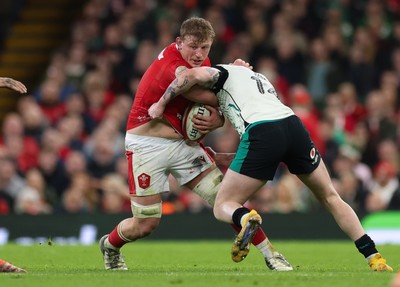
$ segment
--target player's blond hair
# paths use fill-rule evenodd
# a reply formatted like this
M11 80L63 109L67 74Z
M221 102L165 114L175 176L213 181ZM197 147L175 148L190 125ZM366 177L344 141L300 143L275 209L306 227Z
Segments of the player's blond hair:
M210 39L213 40L215 37L215 32L210 22L204 19L205 18L195 17L191 17L183 22L180 29L180 36L183 40L188 35L196 37L199 43L205 42L206 41Z

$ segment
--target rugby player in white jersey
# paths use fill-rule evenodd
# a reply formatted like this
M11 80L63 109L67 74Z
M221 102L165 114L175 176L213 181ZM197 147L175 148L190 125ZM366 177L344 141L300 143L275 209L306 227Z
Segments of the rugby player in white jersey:
M290 108L281 102L274 88L264 75L254 72L249 64L241 60L237 60L233 65L218 65L214 67L201 67L185 70L170 84L162 98L149 109L149 115L153 118L162 118L164 110L169 101L181 94L185 93L190 100L219 107L226 119L230 121L240 136L241 140L235 157L224 177L216 197L214 208L214 214L217 219L229 223L234 223L243 227L235 240L235 244L242 246L249 242L262 222L261 216L256 211L245 208L243 204L269 180L272 180L279 163L285 163L289 171L297 176L314 194L321 203L333 216L340 228L354 241L357 248L365 257L370 268L375 271L394 271L377 250L373 241L365 232L357 216L351 207L343 201L335 189L322 159L303 124ZM190 88L196 85L197 91L199 86L208 89L203 92L189 93Z

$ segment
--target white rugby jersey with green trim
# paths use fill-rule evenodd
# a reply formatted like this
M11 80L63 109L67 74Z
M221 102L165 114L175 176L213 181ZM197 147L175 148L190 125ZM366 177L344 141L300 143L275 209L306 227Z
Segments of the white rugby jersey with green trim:
M242 66L228 65L218 65L213 67L221 71L219 79L212 89L216 93L221 111L224 115L232 124L241 137L248 126L253 123L263 121L273 121L285 118L295 114L293 110L281 102L273 86L265 76Z

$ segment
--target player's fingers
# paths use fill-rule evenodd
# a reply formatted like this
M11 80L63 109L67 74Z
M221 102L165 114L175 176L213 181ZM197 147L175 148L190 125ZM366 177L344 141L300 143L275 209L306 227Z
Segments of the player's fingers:
M10 88L21 93L26 93L27 89L26 89L25 85L18 81L14 80L10 78L8 78L5 80L6 86Z
M212 125L211 123L206 121L200 120L192 119L193 127L200 130L209 129L211 129Z
M194 124L193 127L197 129L200 133L204 134L208 134L210 131L210 129L202 128L196 128Z
M208 116L198 115L194 115L192 119L192 122L198 124L207 123L208 121L206 120L210 117Z
M22 83L18 81L16 82L16 86L19 92L24 93L28 92L27 91L27 90L26 86Z
M208 110L212 113L217 113L218 111L219 110L215 107L209 105L205 105L205 108Z

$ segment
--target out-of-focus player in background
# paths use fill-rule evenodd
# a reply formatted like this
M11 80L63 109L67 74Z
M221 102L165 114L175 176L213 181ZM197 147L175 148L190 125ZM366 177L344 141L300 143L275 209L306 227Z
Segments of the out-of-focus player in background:
M14 265L11 263L4 260L0 259L0 272L11 272L22 273L26 273L27 271Z
M213 207L215 198L223 177L222 173L216 166L212 158L199 143L186 141L183 136L181 121L185 110L189 102L185 98L180 97L173 101L166 108L163 119L152 119L148 114L148 110L152 104L158 101L172 81L181 69L211 65L208 57L215 34L214 30L210 23L203 18L193 17L183 22L180 29L180 34L176 41L164 49L146 71L139 84L127 125L127 131L125 141L126 154L129 162L129 184L133 217L121 221L111 232L100 239L100 246L106 270L124 270L128 269L120 250L125 244L147 236L159 225L162 214L162 193L169 191L168 177L171 173L181 185L187 187L199 195ZM292 267L281 254L274 249L263 231L260 228L252 241L263 255L267 265L271 270L285 271L292 270ZM208 107L211 113L209 117L198 116L194 121L195 127L204 134L223 125L224 119L216 108ZM235 262L239 262L245 258L249 250L249 245L241 250L237 250L232 258ZM240 227L236 225L235 230L240 231Z
M8 88L16 91L20 93L26 93L27 91L27 89L24 84L19 81L15 80L11 78L5 77L0 77L0 88Z
M24 84L18 81L11 78L5 77L0 77L0 88L8 88L16 91L20 93L26 93L27 89ZM24 273L27 271L23 269L16 266L11 263L4 260L0 259L0 272L17 272Z
M186 93L193 85L199 85L209 90L202 93L196 93L197 97L190 97L191 100L219 107L224 115L231 123L241 138L237 153L224 178L216 197L214 208L214 214L217 219L229 223L233 223L243 227L235 240L235 244L241 249L251 240L262 222L261 216L254 210L248 209L242 205L269 180L273 180L277 167L281 162L285 163L289 171L294 174L307 186L326 209L330 212L341 229L354 241L358 251L364 255L372 271L393 271L378 251L373 240L366 234L356 214L348 204L344 202L334 187L324 163L309 134L300 120L290 108L281 102L274 87L264 75L254 72L247 62L237 60L237 65L218 65L214 67L199 67L185 70L173 81L159 101L150 108L149 115L153 118L162 118L165 107L172 100L177 99L177 95Z

